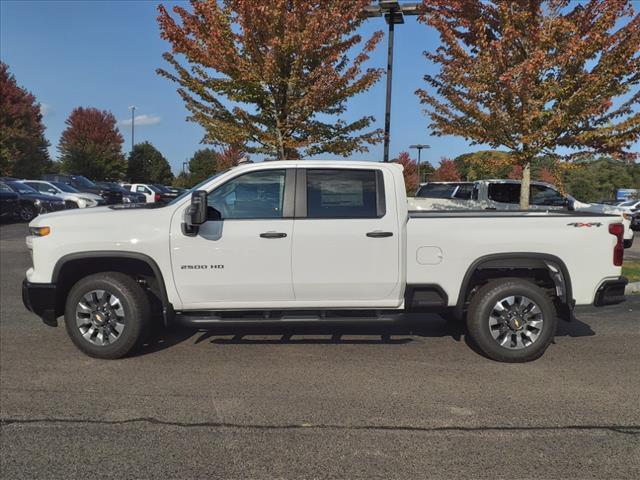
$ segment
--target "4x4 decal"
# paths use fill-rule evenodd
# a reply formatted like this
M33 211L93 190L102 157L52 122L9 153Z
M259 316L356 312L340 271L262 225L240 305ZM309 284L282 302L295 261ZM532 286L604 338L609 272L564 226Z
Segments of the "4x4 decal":
M566 225L576 227L578 228L583 227L591 228L589 227L599 227L603 226L601 222L591 222L587 223L579 222L572 222L574 223L569 223Z

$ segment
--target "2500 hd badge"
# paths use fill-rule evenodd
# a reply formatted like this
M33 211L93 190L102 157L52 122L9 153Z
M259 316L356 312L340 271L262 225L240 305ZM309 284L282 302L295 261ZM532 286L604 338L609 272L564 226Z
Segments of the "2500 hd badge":
M220 264L214 265L201 264L203 265L183 265L181 266L181 270L198 270L217 269L224 269L224 265Z

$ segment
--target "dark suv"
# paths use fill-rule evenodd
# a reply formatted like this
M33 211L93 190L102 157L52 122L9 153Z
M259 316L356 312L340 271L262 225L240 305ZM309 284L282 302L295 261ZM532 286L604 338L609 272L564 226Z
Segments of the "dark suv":
M105 200L106 204L118 204L123 202L123 197L122 192L115 188L108 186L100 186L85 177L81 175L47 174L42 175L42 180L52 181L65 183L70 185L81 192L91 193L99 195Z

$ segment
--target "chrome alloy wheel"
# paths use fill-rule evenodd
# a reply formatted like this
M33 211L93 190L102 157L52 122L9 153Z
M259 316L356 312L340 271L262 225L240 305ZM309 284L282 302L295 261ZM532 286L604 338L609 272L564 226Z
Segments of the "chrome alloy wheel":
M118 340L125 327L124 309L119 298L105 290L92 290L84 295L78 303L76 307L76 324L85 340L95 345L102 346L111 344Z
M508 349L517 350L525 348L533 344L541 334L544 321L542 310L534 301L526 297L517 295L504 298L497 302L490 313L488 321L490 333L499 345Z

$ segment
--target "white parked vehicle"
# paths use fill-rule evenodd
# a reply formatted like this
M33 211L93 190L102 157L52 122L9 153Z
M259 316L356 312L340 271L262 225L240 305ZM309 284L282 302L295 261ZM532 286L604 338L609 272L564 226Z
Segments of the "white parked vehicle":
M466 319L470 336L487 356L500 361L519 362L539 358L553 339L558 318L571 319L574 305L604 305L623 301L626 279L620 276L623 256L623 226L618 216L553 211L537 212L409 212L401 166L395 164L333 161L282 161L242 165L207 179L186 196L167 204L128 204L51 214L32 220L27 244L32 251L33 267L27 271L22 293L25 306L53 326L62 314L71 339L84 353L101 358L118 358L128 354L142 339L149 326L151 311L162 312L166 325L175 322L206 329L241 313L254 320L303 318L329 311L364 311L370 321L407 311L430 312Z
M630 200L617 204L616 206L621 209L625 212L630 214L636 212L640 210L640 200L635 199L637 200Z
M146 201L148 203L162 202L162 195L159 189L153 185L149 184L143 184L135 183L133 184L123 184L123 188L131 190L130 191L145 195Z
M409 209L419 211L464 210L520 210L520 181L508 179L493 179L470 182L430 182L421 184L415 197L409 197ZM565 210L580 212L621 216L625 229L624 236L625 248L630 248L633 242L634 232L630 227L631 223L631 216L624 209L614 206L581 202L569 195L563 194L553 185L543 182L531 181L530 210Z
M21 182L33 188L39 192L44 194L53 195L64 200L67 208L84 208L105 205L104 199L100 196L95 194L79 191L70 185L62 182L47 181L39 180L22 180Z

